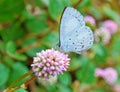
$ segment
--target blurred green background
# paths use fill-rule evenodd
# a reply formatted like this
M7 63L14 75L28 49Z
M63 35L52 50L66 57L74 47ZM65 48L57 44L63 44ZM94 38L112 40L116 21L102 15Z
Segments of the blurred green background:
M60 18L63 10L65 6L70 6L75 7L81 12L83 16L90 15L94 17L96 21L96 27L90 26L95 33L95 29L99 28L102 24L102 22L109 19L115 21L120 26L120 0L0 0L0 90L4 90L11 83L16 79L31 69L30 64L31 64L36 53L44 49L44 50L50 48L54 48L59 41L59 32ZM36 80L32 82L28 85L27 90L22 89L15 92L118 92L113 90L111 86L105 82L105 81L95 77L94 74L96 68L99 67L101 68L112 67L117 71L118 75L118 79L114 85L120 85L120 31L119 27L117 32L111 36L111 38L108 44L103 44L102 41L95 42L92 48L88 51L80 55L73 53L69 53L71 60L70 65L68 71L63 74L58 76L57 82L49 86L44 86Z

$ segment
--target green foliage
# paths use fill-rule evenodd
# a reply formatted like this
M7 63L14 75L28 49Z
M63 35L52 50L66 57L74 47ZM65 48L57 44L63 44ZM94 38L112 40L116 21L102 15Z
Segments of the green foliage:
M5 84L8 80L10 71L9 68L8 68L2 64L0 64L0 89L1 87L1 86L5 85Z
M58 76L57 82L48 86L44 86L39 84L38 80L31 82L29 86L26 86L29 91L42 92L114 92L112 87L105 83L104 79L95 77L95 69L98 68L114 67L118 73L118 80L114 83L120 85L120 28L119 26L120 22L120 13L119 9L120 5L117 0L0 0L0 90L4 90L14 81L18 78L23 75L31 69L30 64L31 64L36 53L49 48L54 48L56 49L59 42L59 33L60 19L62 12L66 6L76 7L77 10L81 12L84 16L89 15L93 16L96 20L96 26L91 25L90 23L85 23L90 26L94 33L96 32L96 29L100 28L105 20L114 20L118 25L118 30L115 34L111 34L111 38L108 44L105 44L101 41L97 42L95 41L91 49L84 52L79 55L75 53L70 53L69 56L71 60L70 65L67 71L61 75ZM15 91L16 92L29 92L22 88ZM24 79L18 83L14 86L17 86L26 81L26 79Z
M63 75L59 75L59 77L58 77L61 84L66 85L67 85L71 84L71 80L72 82L71 77L69 73L64 73ZM63 81L63 79L64 79L64 80Z
M47 21L40 20L36 18L33 17L33 18L26 20L26 26L30 32L36 33L40 33L43 34L45 29L49 28L48 27L47 23L45 22ZM46 32L46 31L45 30L45 32Z
M29 92L27 91L26 90L21 88L21 89L16 90L15 92Z
M28 71L28 68L26 66L21 63L18 62L14 64L11 71L11 74L8 81L8 85L9 85L18 78L20 77ZM23 83L26 79L23 79L23 80L16 84L16 86L17 86Z
M21 0L16 2L16 0L6 0L8 1L4 0L1 0L0 3L0 22L6 22L15 20L16 18L20 17L20 16L22 12L25 8L24 4L24 0Z
M84 57L83 56L80 62L82 62L82 64L80 68L76 73L76 75L77 79L84 83L92 84L95 83L96 78L95 77L94 75L95 67L93 63Z
M106 48L101 44L94 44L92 49L93 49L94 54L95 52L95 61L99 62L97 63L101 62L105 62L106 59L108 55Z
M22 60L25 61L27 57L22 54L20 54L16 52L16 48L15 43L10 41L11 42L8 42L6 46L6 50L8 54L9 55L14 58L18 60Z
M70 0L50 0L49 9L48 7L50 15L52 19L56 20L59 15L63 10L66 6L70 6Z
M58 34L54 32L49 33L45 38L44 36L43 43L44 44L49 47L53 47L57 45L59 40ZM51 43L52 43L52 44L51 45Z

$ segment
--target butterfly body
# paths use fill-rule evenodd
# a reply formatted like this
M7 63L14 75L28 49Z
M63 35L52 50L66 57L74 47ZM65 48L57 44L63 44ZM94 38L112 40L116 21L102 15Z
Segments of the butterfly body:
M61 18L60 29L60 48L64 49L62 50L66 52L71 52L80 53L85 50L89 49L92 45L94 40L93 33L89 27L85 26L85 22L83 16L75 9L70 7L66 7Z

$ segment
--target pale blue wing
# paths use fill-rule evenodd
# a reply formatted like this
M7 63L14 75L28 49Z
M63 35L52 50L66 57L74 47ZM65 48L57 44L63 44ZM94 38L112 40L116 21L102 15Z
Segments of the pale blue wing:
M88 49L92 46L93 42L94 39L93 34L90 28L85 26L84 18L83 17L78 11L73 8L69 7L67 7L64 11L61 19L60 28L60 47L66 52L73 52L80 53L80 52Z
M69 7L67 7L64 11L61 19L60 26L60 46L66 51L67 50L66 45L67 47L67 43L66 40L67 42L66 36L72 33L72 31L73 33L75 29L81 27L81 26L85 26L84 18L83 17L78 11L73 8Z

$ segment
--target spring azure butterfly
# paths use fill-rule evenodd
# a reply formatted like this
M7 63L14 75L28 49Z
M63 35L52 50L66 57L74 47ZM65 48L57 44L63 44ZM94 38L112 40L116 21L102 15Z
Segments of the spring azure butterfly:
M62 50L66 52L72 52L79 53L79 54L83 51L87 50L92 46L94 39L93 33L89 27L87 26L85 26L85 22L83 16L75 9L71 7L66 7L63 12L60 23L60 38L59 45Z

